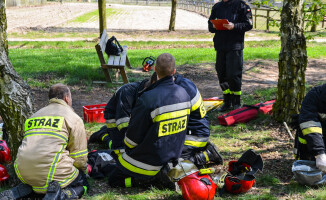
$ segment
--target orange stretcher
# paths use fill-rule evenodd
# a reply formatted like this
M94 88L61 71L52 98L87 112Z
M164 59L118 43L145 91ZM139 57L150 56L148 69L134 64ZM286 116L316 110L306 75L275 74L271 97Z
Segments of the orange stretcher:
M213 109L215 109L221 107L223 103L223 99L218 99L218 97L213 97L211 98L207 98L203 99L203 103L205 108L207 112Z

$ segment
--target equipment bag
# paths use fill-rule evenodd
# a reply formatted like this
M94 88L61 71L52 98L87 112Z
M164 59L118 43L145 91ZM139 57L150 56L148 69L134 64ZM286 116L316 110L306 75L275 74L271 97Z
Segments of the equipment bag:
M116 162L111 155L112 150L99 150L97 151L93 151L88 154L88 163L91 167L92 169L90 174L89 174L91 178L97 179L101 178L108 177L111 172L116 168Z
M272 109L273 103L274 105L275 100L271 100L264 103L260 103L253 105L245 105L241 108L231 111L230 112L220 116L218 116L218 120L220 125L230 126L235 124L238 123L244 123L248 122L252 120L258 116L258 112L260 112L264 114L270 114L271 116Z
M105 51L108 56L113 55L119 56L122 51L123 53L123 49L116 38L114 37L116 36L113 36L107 41Z

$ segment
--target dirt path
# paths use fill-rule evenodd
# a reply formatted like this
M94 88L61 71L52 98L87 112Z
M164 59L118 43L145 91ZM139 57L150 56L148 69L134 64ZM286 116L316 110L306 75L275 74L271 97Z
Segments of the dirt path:
M78 32L78 29L95 30L99 28L98 17L91 18L91 19L84 23L67 23L71 20L79 16L97 9L97 3L49 3L49 4L42 6L15 8L7 8L8 32L23 30L27 28L39 29L41 30L50 27L55 27L69 31L73 30ZM117 10L117 14L107 18L107 22L108 30L167 30L169 25L171 7L145 6L122 5L114 4L111 5L107 4L107 8L112 8ZM178 30L207 30L207 18L195 13L177 9L176 28Z
M27 29L32 28L39 29L43 29L48 27L57 26L79 16L97 9L97 4L93 3L62 3L64 4L56 3L49 3L43 6L23 7L11 7L7 8L7 22L8 26L7 31L9 32Z
M253 91L260 88L273 87L277 86L278 74L278 69L277 62L266 60L256 60L254 61L249 61L244 63L243 83L242 92L248 94L248 93L253 94ZM214 64L198 64L196 65L183 65L177 67L178 72L195 83L204 98L216 96L222 97L222 92L218 84L218 79L214 68ZM92 105L96 104L107 103L117 87L109 90L107 87L94 85L91 90L85 86L72 86L73 107L78 114L82 117L82 106L87 105ZM326 82L326 60L310 60L308 64L306 75L306 83L314 85L319 84L322 82ZM39 109L47 104L47 89L34 88L34 104L37 111ZM135 69L127 72L128 73L143 73L149 77L150 73L143 72L139 69Z

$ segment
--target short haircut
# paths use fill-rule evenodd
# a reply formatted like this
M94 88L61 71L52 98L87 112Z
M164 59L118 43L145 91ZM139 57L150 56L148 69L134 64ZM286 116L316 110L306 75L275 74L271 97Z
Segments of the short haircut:
M56 84L55 84L50 87L49 94L49 99L56 98L60 99L64 99L67 95L71 95L70 92L69 88L65 85L60 83Z
M159 78L163 78L167 76L172 76L175 68L175 59L171 54L167 53L163 53L157 57L156 64L156 71Z

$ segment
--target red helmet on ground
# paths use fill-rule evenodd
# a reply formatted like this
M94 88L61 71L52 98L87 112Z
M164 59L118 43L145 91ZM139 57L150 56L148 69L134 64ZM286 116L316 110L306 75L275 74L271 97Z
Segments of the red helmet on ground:
M10 162L12 158L11 158L10 154L10 150L5 141L4 140L0 140L0 163L6 163Z
M251 166L245 163L239 163L239 162L235 160L229 162L229 168L228 170L232 176L227 176L225 180L225 182L226 190L231 193L235 194L244 193L248 191L254 184L255 183L254 176L252 179L251 176L247 177L246 178L246 173L252 171Z
M198 171L183 178L177 182L182 192L183 198L186 200L211 200L214 198L216 190L218 189L216 184L214 183L209 175L198 175Z
M8 178L9 180L9 174L7 172L6 168L2 165L0 163L0 184L7 180Z

